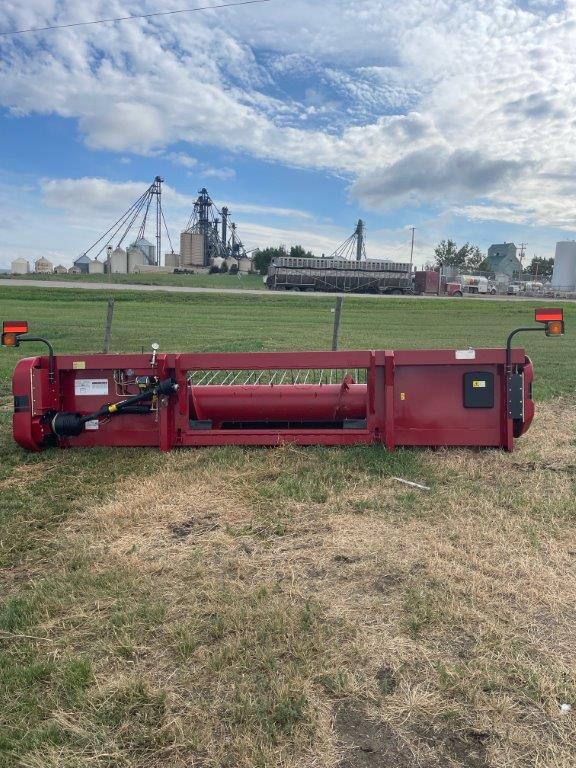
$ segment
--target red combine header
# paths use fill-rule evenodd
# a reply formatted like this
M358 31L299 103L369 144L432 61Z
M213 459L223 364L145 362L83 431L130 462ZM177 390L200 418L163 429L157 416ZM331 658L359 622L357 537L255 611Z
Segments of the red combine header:
M512 339L519 331L543 331L556 337L564 333L563 310L538 309L535 319L543 325L513 330L505 348L490 349L198 354L192 353L160 353L156 344L150 354L95 354L55 355L48 340L29 336L26 322L4 322L2 345L15 347L26 341L45 343L49 355L22 359L16 366L12 383L14 399L13 434L16 442L29 451L39 451L49 447L157 447L166 452L174 448L225 445L276 445L289 442L304 445L339 445L379 443L390 451L399 446L471 446L513 449L515 439L527 431L535 413L532 398L533 365L522 349L512 349Z

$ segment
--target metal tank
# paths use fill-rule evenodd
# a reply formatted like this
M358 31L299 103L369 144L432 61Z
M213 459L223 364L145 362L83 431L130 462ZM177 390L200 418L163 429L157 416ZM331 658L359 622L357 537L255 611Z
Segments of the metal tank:
M89 274L104 274L104 262L95 259L90 261L89 266Z
M128 273L133 274L138 271L138 267L149 263L147 256L139 247L132 246L127 249Z
M110 259L110 272L113 274L126 274L128 270L127 263L127 253L123 248L117 247L112 253Z
M156 265L156 248L149 241L144 238L138 238L131 247L135 247L142 251L146 259L146 263L152 265Z
M51 261L42 257L41 257L35 261L35 272L42 274L49 274L53 273L53 269L54 267Z
M27 274L30 272L30 266L29 261L23 258L17 258L11 262L11 268L12 274L18 275Z
M180 267L180 255L176 253L166 253L164 258L165 262L165 267L171 269L176 269Z
M552 281L552 285L557 288L573 289L576 285L576 241L562 241L557 243L556 248L555 261Z

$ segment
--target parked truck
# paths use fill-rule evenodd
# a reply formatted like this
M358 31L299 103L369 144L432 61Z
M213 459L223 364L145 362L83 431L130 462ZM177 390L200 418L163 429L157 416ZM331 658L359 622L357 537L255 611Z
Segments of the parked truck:
M485 277L468 275L460 276L450 281L436 270L423 270L412 273L408 263L372 260L355 261L343 259L283 256L276 259L271 263L264 281L268 289L279 291L316 291L354 293L373 293L399 295L444 295L458 297L468 294L482 294L495 293L496 290Z
M472 275L461 275L458 279L462 287L462 293L475 294L489 294L494 295L497 291L495 286L491 284L487 277Z

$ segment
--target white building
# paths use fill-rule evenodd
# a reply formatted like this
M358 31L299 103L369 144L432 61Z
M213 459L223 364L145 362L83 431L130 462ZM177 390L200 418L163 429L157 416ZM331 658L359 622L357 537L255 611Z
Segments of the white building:
M22 257L14 259L11 263L11 273L15 275L30 274L30 264L28 260Z

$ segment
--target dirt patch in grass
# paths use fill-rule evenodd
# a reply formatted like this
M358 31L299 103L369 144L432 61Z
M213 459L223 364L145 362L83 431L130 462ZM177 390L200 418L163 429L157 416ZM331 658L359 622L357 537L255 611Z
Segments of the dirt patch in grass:
M487 768L575 765L574 714L561 714L561 703L576 704L576 667L573 656L576 543L575 520L576 409L569 403L540 406L537 421L515 454L458 450L386 453L376 448L195 451L159 457L156 471L143 478L121 480L107 500L85 506L61 524L58 535L62 545L51 581L29 596L38 602L32 623L13 621L11 630L49 638L52 655L88 662L91 674L71 683L68 701L56 694L58 674L44 683L48 703L39 721L50 734L19 748L28 767L60 768L82 764L136 768L266 766L313 768L400 766ZM391 479L396 476L427 484L431 492L408 490Z

